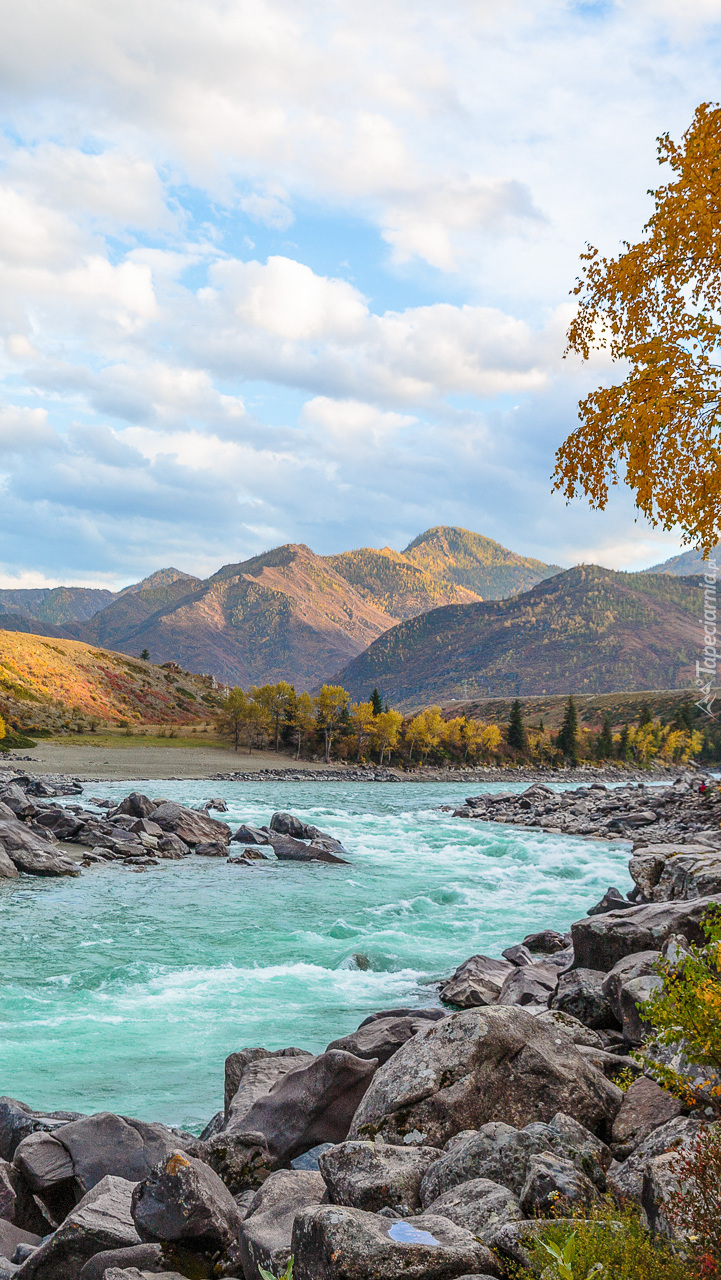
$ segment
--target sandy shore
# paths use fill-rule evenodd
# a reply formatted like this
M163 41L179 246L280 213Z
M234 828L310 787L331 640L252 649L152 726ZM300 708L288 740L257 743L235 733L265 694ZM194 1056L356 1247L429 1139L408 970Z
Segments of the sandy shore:
M22 751L0 758L36 773L62 773L85 780L203 778L236 770L245 772L292 767L294 762L287 756L255 751L250 755L243 751L236 753L231 749L201 745L197 747L175 746L141 746L129 739L128 745L87 745L52 741L47 743L41 739L32 751ZM321 763L302 761L300 767L304 770L319 770L328 767Z

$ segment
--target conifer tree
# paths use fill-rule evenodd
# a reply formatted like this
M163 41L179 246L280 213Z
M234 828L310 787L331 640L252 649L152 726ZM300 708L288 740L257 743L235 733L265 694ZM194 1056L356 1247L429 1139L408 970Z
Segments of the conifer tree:
M526 750L527 745L526 732L523 722L520 699L516 699L512 702L507 730L507 741L509 746L515 751L522 752Z
M574 768L578 763L578 722L576 706L573 697L569 696L563 721L557 737L557 746L564 756Z
M613 746L612 727L610 715L607 711L603 719L602 728L598 739L597 750L598 758L602 760L607 759L613 755Z
M628 760L630 753L630 737L628 725L624 725L621 730L618 747L618 758L624 761Z
M377 716L383 712L383 705L381 696L377 687L374 687L370 699L373 711L373 715Z

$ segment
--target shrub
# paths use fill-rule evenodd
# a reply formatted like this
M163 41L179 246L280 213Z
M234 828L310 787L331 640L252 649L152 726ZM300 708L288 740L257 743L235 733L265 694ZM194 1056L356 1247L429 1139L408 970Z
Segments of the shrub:
M651 999L640 1006L643 1017L651 1024L656 1039L661 1045L682 1046L685 1058L691 1063L709 1069L709 1077L721 1075L721 908L715 907L708 912L703 925L707 941L703 947L691 945L676 963L667 959L658 962L657 971L664 979L663 988ZM718 1109L721 1098L721 1087L716 1080L696 1081L692 1090L688 1078L668 1066L660 1065L646 1054L646 1069L665 1087L691 1105L698 1100L695 1090L704 1088L705 1098Z
M679 1183L679 1189L671 1198L668 1207L668 1215L676 1228L688 1238L695 1254L699 1275L706 1277L721 1277L721 1125L715 1124L700 1132L692 1146L677 1157L674 1167Z
M585 1280L589 1277L607 1280L695 1280L694 1271L689 1270L689 1260L678 1253L668 1242L652 1238L640 1221L639 1212L632 1208L619 1209L609 1201L590 1211L588 1218L576 1220L571 1229L567 1220L551 1225L533 1245L531 1267L517 1271L517 1280L535 1280L542 1275L549 1280ZM559 1263L553 1252L567 1257Z

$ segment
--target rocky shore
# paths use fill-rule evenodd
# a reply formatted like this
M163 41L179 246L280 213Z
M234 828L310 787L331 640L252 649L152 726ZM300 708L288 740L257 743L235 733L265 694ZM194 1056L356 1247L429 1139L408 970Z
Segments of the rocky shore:
M479 1280L508 1277L528 1261L529 1243L553 1215L580 1213L605 1193L640 1205L651 1228L671 1231L663 1209L670 1190L669 1159L692 1142L711 1114L703 1085L686 1066L690 1101L684 1106L645 1075L631 1053L649 1035L637 1007L659 984L655 962L702 940L703 915L721 896L721 841L710 842L719 800L699 798L694 777L684 778L661 790L579 788L569 802L538 785L520 796L469 800L461 816L637 841L629 864L635 887L628 901L614 888L564 935L547 929L527 936L498 957L471 956L440 987L437 1007L382 1010L316 1055L293 1046L272 1053L261 1046L239 1047L225 1060L225 1105L199 1136L113 1114L44 1114L8 1097L0 1099L0 1280L133 1280L226 1277L261 1280L261 1267L279 1275L293 1255L295 1280ZM208 813L133 794L101 816L54 807L36 780L2 783L0 838L17 873L22 857L7 836L15 823L35 837L44 815L63 812L100 836L102 823L131 834L199 846L216 841L221 824ZM274 854L283 840L340 857L327 835L279 813L266 828L240 828L238 847Z

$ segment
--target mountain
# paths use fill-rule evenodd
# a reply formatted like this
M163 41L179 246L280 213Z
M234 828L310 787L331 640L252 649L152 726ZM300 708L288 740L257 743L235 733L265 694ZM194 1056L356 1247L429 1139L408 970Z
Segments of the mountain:
M116 598L115 594L107 590L89 588L60 586L56 588L22 589L0 589L0 613L30 618L56 626L71 622L88 620Z
M60 588L54 592L80 593L75 604L66 600L61 623L48 615L51 605L43 592L14 592L13 614L26 632L41 630L137 656L146 648L154 661L176 661L185 669L207 672L226 683L253 684L288 679L302 688L314 688L358 655L391 626L440 606L477 603L484 597L513 592L554 572L554 567L518 555L466 530L438 527L417 538L404 553L367 547L321 558L301 544L288 544L242 562L226 565L204 581L173 568L163 569L117 593L90 592L86 589ZM94 595L103 595L101 606L95 608Z
M386 547L382 549L364 548L324 557L325 561L365 599L371 601L387 615L391 622L409 618L433 608L450 603L468 603L481 598L474 592L432 574L409 560L405 556Z
M543 581L511 599L442 607L391 628L334 677L357 698L366 698L376 684L384 697L402 709L460 698L562 693L588 693L691 686L700 639L698 617L702 597L697 579L681 579L668 575L618 573L595 566L579 566Z
M394 621L370 601L365 600L327 562L303 545L289 544L241 563L226 565L207 580L178 581L162 591L178 597L156 604L157 592L140 592L116 602L82 629L83 636L137 655L146 647L155 661L172 659L187 669L212 672L221 681L244 685L289 680L301 688L312 688L362 650Z
M207 721L221 700L221 692L214 690L212 681L186 672L165 670L148 662L136 660L64 638L42 639L36 635L0 629L0 714L11 726L28 730L88 727L91 721L119 724L186 724Z
M693 549L679 554L659 564L642 571L646 573L662 573L677 576L687 576L704 574L708 572L708 565L701 552ZM721 556L721 542L710 552L710 558L716 559L717 564Z
M44 623L25 615L12 613L4 613L0 610L0 631L5 631L39 635L46 637L61 637L65 635L65 630L48 623Z
M482 599L502 599L528 589L538 582L561 572L560 567L514 553L492 540L467 530L456 527L439 526L428 530L409 544L402 553L405 558L435 578L445 580L470 591Z

